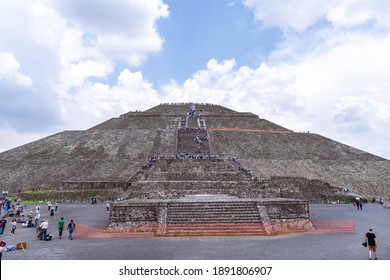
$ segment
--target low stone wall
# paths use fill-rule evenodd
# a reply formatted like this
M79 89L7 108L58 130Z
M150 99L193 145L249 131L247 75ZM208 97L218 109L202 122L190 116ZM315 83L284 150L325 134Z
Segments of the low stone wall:
M269 201L265 201L261 204L267 209L268 219L268 226L272 228L272 232L276 234L301 231L305 231L313 228L313 226L309 219L309 207L307 201L295 200L287 200L277 201L271 200Z
M216 173L188 172L184 174L180 172L154 172L151 174L145 176L145 180L156 181L214 181L247 181L250 179L240 172L236 171L237 172L224 172Z
M127 188L127 183L125 182L105 181L107 182L101 181L92 181L80 182L76 181L72 182L68 181L70 182L61 182L60 185L59 189L62 190L109 190L122 189L122 190Z
M18 194L18 197L23 200L34 201L47 201L63 203L90 203L92 197L96 198L98 202L107 201L112 201L122 197L123 193L112 190L74 190L70 191L53 191L45 193L38 192L22 192Z

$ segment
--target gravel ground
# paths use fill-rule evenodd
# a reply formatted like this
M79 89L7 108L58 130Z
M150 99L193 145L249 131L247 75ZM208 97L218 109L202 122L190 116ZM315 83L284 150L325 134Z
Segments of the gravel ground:
M35 229L29 228L22 228L19 223L15 236L10 236L10 223L8 221L4 234L0 239L10 244L15 244L22 241L27 243L27 249L7 252L3 253L3 260L366 260L368 256L367 249L361 245L369 228L373 228L379 242L378 251L379 260L390 260L390 210L384 208L379 205L367 204L363 206L363 210L359 211L351 205L310 205L310 215L313 220L344 220L353 221L356 231L352 233L312 234L305 233L274 236L226 237L181 237L175 238L153 237L149 235L130 235L125 238L108 234L106 239L103 234L79 238L76 231L74 240L67 239L67 231L64 231L63 238L59 240L56 225L59 217L64 217L66 224L73 218L80 228L88 226L97 230L105 228L108 224L109 213L106 209L105 204L60 204L54 219L50 220L46 205L41 205L41 219L49 218L49 231L54 237L52 241L41 241L36 238ZM29 205L26 210L35 210L35 205Z

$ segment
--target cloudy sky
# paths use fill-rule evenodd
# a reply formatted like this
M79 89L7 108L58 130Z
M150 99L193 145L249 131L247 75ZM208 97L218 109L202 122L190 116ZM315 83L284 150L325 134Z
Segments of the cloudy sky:
M292 130L314 132L374 154L390 159L390 21L390 3L386 0L211 0L147 0L0 0L0 152L64 130L86 129L101 122L129 111L144 110L166 102L199 102L219 104L237 111L248 111Z

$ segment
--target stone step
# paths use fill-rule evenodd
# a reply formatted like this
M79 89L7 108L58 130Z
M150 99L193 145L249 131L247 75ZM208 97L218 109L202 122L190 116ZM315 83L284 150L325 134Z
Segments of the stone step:
M181 215L190 214L214 214L218 215L219 214L231 215L238 214L236 215L243 214L259 214L257 213L259 212L254 209L240 208L236 209L230 208L197 208L199 209L193 208L183 208L179 209L171 209L169 210L169 214L183 214Z
M157 188L159 187L153 188L147 188L145 185L145 188L132 188L133 186L129 188L131 191L131 197L127 198L162 198L166 199L175 198L179 198L188 195L198 195L201 191L195 188L189 189L184 189L186 188L181 189L171 188L173 189L165 188ZM238 191L232 186L231 188L224 188L226 189L218 188L211 189L207 188L201 190L206 193L216 195L222 194L239 195ZM265 193L253 188L253 193L256 193L256 196L260 197ZM153 189L153 191L150 190Z
M257 211L225 211L219 210L221 211L216 210L200 211L192 210L194 211L169 211L169 216L190 216L192 215L201 216L242 216L249 215L254 216L259 215Z
M206 209L204 210L211 209L216 209L220 210L229 209L236 209L245 210L243 209L252 210L256 210L255 206L251 204L226 204L222 202L220 203L216 203L212 204L204 205L201 203L190 203L183 205L178 205L172 206L174 205L169 205L170 209L174 210L176 209L180 210L187 209Z
M191 225L186 224L182 225L176 225L168 224L166 229L167 229L165 236L250 236L254 235L263 236L267 235L267 234L264 228L261 224L252 224L242 223L238 224L224 223L207 223L203 224Z
M184 223L192 224L215 223L232 223L236 224L251 223L249 224L257 223L261 224L261 220L256 206L253 202L239 201L204 201L200 202L176 203L169 204L167 218L168 223L181 224L186 224Z
M215 219L206 218L186 219L187 218L180 219L176 219L172 220L168 218L167 221L172 224L193 224L214 223L230 223L234 224L249 223L253 224L256 223L261 223L261 222L260 218L252 218L254 219L246 218L247 219L242 218L238 219L226 218L213 218Z
M191 215L196 214L201 215L205 214L214 215L222 215L220 214L229 215L258 215L258 212L254 210L250 210L242 209L241 211L237 210L232 210L214 209L210 209L206 211L201 211L198 209L187 209L183 210L179 210L175 211L169 210L169 215Z
M247 221L256 221L260 222L260 219L258 215L244 215L240 216L234 215L231 216L227 215L220 216L214 215L215 216L208 215L193 217L195 216L173 216L169 215L167 219L168 221L173 223L174 222L182 223L184 221L192 222L203 221L209 222L214 221L224 221L231 222L236 221L234 222Z
M249 209L256 210L257 209L254 203L248 202L230 202L222 201L220 202L199 202L177 203L170 203L169 206L170 209L178 209L182 210L186 208L193 209L245 209Z
M162 188L166 187L171 188L176 188L180 189L181 188L198 187L202 187L202 190L212 187L219 187L223 188L228 187L232 187L236 188L244 184L246 188L250 187L254 188L258 188L258 184L255 184L254 181L245 180L241 181L231 181L211 180L207 181L189 180L146 180L142 181L137 181L132 183L132 187L140 186L141 187L146 184L147 185L153 184L157 187L161 187Z

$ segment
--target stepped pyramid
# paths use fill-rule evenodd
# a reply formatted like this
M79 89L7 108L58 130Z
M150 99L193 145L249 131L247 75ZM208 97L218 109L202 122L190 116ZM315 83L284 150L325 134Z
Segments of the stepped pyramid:
M317 180L338 188L348 187L352 192L365 196L387 196L390 192L390 161L362 151L313 133L297 133L260 118L254 114L237 112L217 105L205 104L195 104L196 116L188 116L189 104L162 104L142 112L130 112L109 120L87 130L79 131L64 131L22 146L0 153L0 187L13 193L25 190L38 189L54 189L66 191L68 187L76 189L81 185L97 189L106 189L108 198L115 198L131 179L148 161L150 156L162 155L169 156L189 152L216 155L221 159L231 157L239 159L242 166L252 171L256 177L282 179L284 183L289 178L304 178L308 180ZM208 141L202 141L202 145L184 146L186 137L196 137L196 130L201 127L206 128L201 137L208 136ZM113 188L119 190L110 196Z
M113 203L110 218L112 229L129 228L155 231L159 235L222 235L229 234L250 235L269 234L290 229L301 230L309 227L308 202L323 202L344 198L343 188L348 187L352 192L365 196L380 196L390 193L390 165L389 161L316 134L308 133L297 133L249 113L240 113L217 105L207 104L182 103L178 104L163 104L142 112L130 112L109 120L84 131L65 131L8 151L0 153L0 186L12 193L17 193L23 198L44 198L61 201L85 201L94 196L101 200L121 201ZM44 194L25 191L38 189L56 190Z

